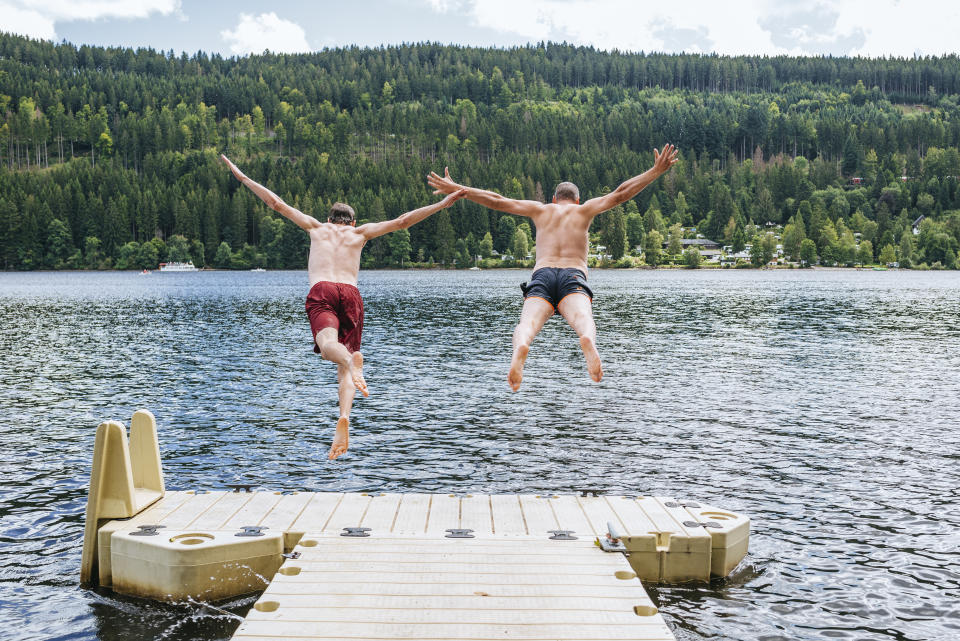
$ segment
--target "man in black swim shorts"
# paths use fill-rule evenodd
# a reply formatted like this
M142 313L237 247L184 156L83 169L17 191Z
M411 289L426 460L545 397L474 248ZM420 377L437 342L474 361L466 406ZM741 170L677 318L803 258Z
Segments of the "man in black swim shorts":
M533 297L545 300L556 310L559 305L568 295L576 293L585 295L592 301L594 292L587 286L585 274L581 270L573 268L542 267L534 272L529 282L521 283L521 289L525 299Z
M670 168L677 161L678 151L669 143L660 150L654 149L654 164L651 169L626 181L611 193L580 203L579 189L573 183L563 182L558 185L551 203L506 198L494 192L459 185L450 178L448 170L443 177L431 172L427 183L439 193L450 194L463 190L466 198L492 209L531 218L536 229L536 257L535 270L529 282L523 285L524 301L520 319L513 336L513 355L507 383L516 392L522 383L523 368L531 343L548 319L559 312L578 335L590 377L599 383L603 375L602 365L596 346L596 329L592 312L592 292L586 283L588 234L590 225L595 216L632 198Z

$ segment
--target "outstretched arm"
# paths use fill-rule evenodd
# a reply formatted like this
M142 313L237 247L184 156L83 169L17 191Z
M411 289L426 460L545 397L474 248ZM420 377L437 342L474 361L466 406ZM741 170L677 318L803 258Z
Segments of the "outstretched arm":
M428 177L428 185L435 189L435 194L444 193L448 194L458 190L464 190L466 198L483 206L500 211L517 215L532 217L541 210L543 204L537 201L510 199L491 191L462 186L451 180L448 168L445 168L445 175L441 177L433 171Z
M611 193L586 201L581 207L581 211L591 216L595 216L631 199L660 176L668 171L677 160L678 151L673 145L667 144L659 151L654 148L655 160L654 166L647 171L624 182Z
M362 234L367 241L388 233L409 227L425 219L431 215L451 205L464 196L464 190L459 190L450 194L441 201L406 213L393 219L381 222L364 224L356 228L358 232Z
M242 171L224 155L220 154L222 159L236 178L247 187L271 208L290 220L303 229L308 230L322 224L315 218L305 214L287 204L270 190L247 177Z

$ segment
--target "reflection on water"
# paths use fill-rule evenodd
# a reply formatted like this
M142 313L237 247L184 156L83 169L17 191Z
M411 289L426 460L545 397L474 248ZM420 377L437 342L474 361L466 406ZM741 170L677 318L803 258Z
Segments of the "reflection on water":
M82 526L94 426L105 418L123 419L142 406L157 415L168 488L216 488L242 478L268 489L514 492L564 492L587 484L619 492L687 496L746 513L754 519L750 555L729 579L709 584L650 588L678 639L944 639L960 637L960 286L952 273L846 272L599 272L591 273L606 379L592 385L570 329L554 318L534 344L521 393L511 394L505 383L510 336L520 308L519 272L369 272L360 280L367 307L364 347L371 398L357 400L350 455L331 463L325 457L337 412L333 368L313 354L303 304L307 284L304 273L91 274L0 274L0 621L13 639L227 639L237 624L235 618L195 604L160 605L77 588ZM219 606L242 615L253 601L246 597Z

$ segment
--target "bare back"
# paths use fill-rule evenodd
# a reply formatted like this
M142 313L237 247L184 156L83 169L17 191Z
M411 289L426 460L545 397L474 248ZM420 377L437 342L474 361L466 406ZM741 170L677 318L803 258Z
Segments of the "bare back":
M593 217L583 210L581 205L566 200L559 203L542 204L539 210L529 215L536 228L536 257L535 270L544 267L575 268L587 273L587 256L590 225Z
M361 252L366 242L365 236L354 226L344 224L320 223L308 230L311 242L308 263L309 283L311 287L321 281L327 281L357 286Z

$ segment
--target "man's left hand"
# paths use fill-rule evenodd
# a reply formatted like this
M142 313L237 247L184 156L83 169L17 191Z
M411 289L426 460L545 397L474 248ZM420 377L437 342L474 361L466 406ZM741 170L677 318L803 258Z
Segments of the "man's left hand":
M445 175L442 177L432 171L427 179L428 185L434 189L434 194L451 194L463 188L462 186L456 183L451 179L448 168L445 168Z

